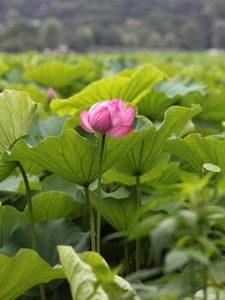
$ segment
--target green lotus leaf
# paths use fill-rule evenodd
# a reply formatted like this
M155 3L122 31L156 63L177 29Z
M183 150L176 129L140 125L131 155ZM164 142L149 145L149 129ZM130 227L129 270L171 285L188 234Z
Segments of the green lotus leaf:
M50 192L45 192L35 195L32 199L33 217L36 222L50 220L54 220L62 218L67 218L71 219L83 216L84 206L85 205L80 202L74 200L73 197L63 192L49 191ZM28 209L26 206L24 213L28 218Z
M224 156L225 150L225 140L218 139L213 136L203 137L199 134L193 133L182 139L179 137L175 139L172 139L167 142L165 146L165 150L176 155L184 160L189 163L189 164L198 174L203 175L203 168L205 164L212 164L220 168L222 176L225 172L225 160Z
M51 280L64 278L64 273L62 268L53 268L46 262L35 252L29 249L21 249L15 256L11 257L1 254L0 255L0 280L1 284L0 295L0 299L9 300L15 300L27 290L34 286L39 284L48 282Z
M79 93L67 99L62 101L57 99L52 101L51 104L52 109L61 115L70 114L74 114L76 110L82 107L90 105L102 100L111 100L115 98L120 98L128 102L136 102L147 93L148 93L153 85L157 82L163 79L164 75L160 70L151 65L143 65L136 70L130 78L124 77L118 77L102 79L91 84L84 89Z
M181 104L187 106L191 106L193 102L194 103L198 104L202 107L202 111L199 115L198 118L203 120L206 121L224 121L225 99L225 90L223 86L218 89L212 89L212 88L205 94L194 93L186 96L182 98Z
M200 94L204 95L206 91L206 86L204 83L200 83L190 82L190 80L185 78L186 79L177 78L174 82L170 81L162 81L155 86L155 91L160 91L165 93L169 99L176 97L186 96L187 95L192 93L197 92Z
M112 276L111 272L108 266L104 260L96 252L83 253L79 255L70 247L66 246L59 246L58 251L60 256L60 260L63 266L63 269L68 280L70 284L72 296L73 300L86 300L90 299L95 300L101 299L102 300L110 300L119 299L122 295L128 300L139 300L139 298L128 283L125 280L118 276ZM105 276L108 280L104 280Z
M62 130L63 126L63 124L67 118L68 117L59 117L59 116L55 114L48 116L44 116L44 118L37 114L33 119L30 125L29 130L29 135L31 135L35 137L42 137L42 138L50 136L56 136L60 134Z
M182 135L193 128L190 119L197 114L200 110L200 106L192 106L191 108L179 107L174 106L168 109L165 113L165 117L163 122L157 130L150 132L144 137L140 143L134 145L118 163L114 167L116 171L121 172L125 174L130 176L143 175L150 171L153 168L165 157L165 153L163 152L163 148L167 140L172 136Z
M182 98L187 95L191 98L193 95L198 95L199 97L205 94L205 85L201 83L199 84L195 83L189 84L191 83L185 82L188 80L179 80L179 78L176 82L166 81L162 81L156 84L150 93L144 96L137 104L139 113L149 118L159 118L161 113L162 113L172 105ZM186 105L183 103L184 107ZM195 103L194 101L191 103Z
M163 173L164 175L169 165L168 163L169 163L170 156L168 153L164 153L161 157L161 159L157 162L155 166L148 171L148 172L141 176L141 183L145 183L150 182L156 180L162 176ZM131 186L136 184L136 180L134 176L127 175L118 171L114 169L116 168L110 168L103 176L103 183L108 184L112 183L113 182L119 182L126 185Z
M139 113L149 118L149 119L154 118L156 118L163 112L177 101L176 97L169 99L165 93L164 92L152 90L152 91L143 97L137 104Z
M27 93L23 92L19 92L11 90L6 90L0 94L0 181L4 180L14 170L16 166L16 162L5 162L1 160L5 151L9 149L16 140L23 136L27 134L28 128L31 121L35 113L37 108L37 104L33 102Z
M18 175L16 176L11 176L7 177L4 181L0 182L0 201L4 201L11 197L15 194L18 193L22 193L26 191L26 190L22 176L23 175ZM29 176L28 174L28 178L31 190L40 190L41 188L39 184L39 178L36 176Z
M3 61L1 59L0 64L0 77L1 77L9 70L10 66Z
M100 144L93 143L80 135L73 129L65 129L60 136L54 137L48 137L36 146L32 147L27 144L24 140L19 140L14 146L10 153L5 154L5 159L9 161L20 161L22 160L31 161L54 173L63 177L69 181L83 186L87 186L97 178L99 167L99 158ZM146 134L154 128L150 122L146 125L150 128L143 128L139 131L134 131L126 137L118 138L106 137L105 152L105 158L103 164L103 172L105 172L115 164L119 157L125 154L134 144L139 142Z
M59 245L69 245L73 247L77 252L87 251L89 248L89 232L83 232L72 220L60 219L58 220L44 221L35 223L35 227L37 244L37 253L51 265L53 266L59 263L59 259L56 247ZM12 236L12 240L14 244L17 249L24 248L31 248L31 244L30 227L28 223L24 225L19 227L13 232Z
M25 224L26 224L27 220L23 214L13 207L9 206L0 206L0 252L2 253L11 254L7 251L11 251L10 243L10 239L14 231L21 226Z
M29 80L34 80L49 87L50 86L54 88L61 88L66 86L72 82L74 80L78 78L82 78L90 69L91 66L89 62L84 61L79 64L81 65L76 65L66 64L60 61L58 61L54 60L41 65L35 69L31 69L26 71L24 75L25 78Z
M48 176L41 182L42 190L43 192L50 191L57 191L65 193L70 196L75 200L77 200L81 202L83 202L84 197L82 192L82 188L79 186L73 183L68 181L62 177L57 175L53 175L55 174Z
M136 207L136 194L134 189L128 197L120 199L117 199L112 196L111 197L106 195L106 193L103 198L102 196L101 207L101 212L104 219L110 224L118 231L125 231L129 228L131 220L136 212L137 208ZM97 203L98 199L96 195L93 193L91 193L91 200L94 207L97 207Z
M22 91L27 92L36 103L45 103L47 100L47 94L46 90L42 89L35 84L29 84L25 85L21 84L11 84L7 87L10 89L18 91Z

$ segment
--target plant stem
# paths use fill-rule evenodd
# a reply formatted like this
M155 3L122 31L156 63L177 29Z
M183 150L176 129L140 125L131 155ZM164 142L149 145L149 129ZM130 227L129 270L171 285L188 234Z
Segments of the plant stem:
M208 268L207 266L203 266L203 275L202 273L203 281L203 299L206 300L208 299L207 291L208 285ZM206 239L208 238L207 229L208 228L204 227L202 229L202 236ZM204 248L202 245L202 252L204 252Z
M54 300L59 300L59 296L57 288L53 290L53 294Z
M203 272L203 299L206 300L208 299L207 292L207 283L208 279L207 276L208 278L207 273L207 267L204 267Z
M32 206L31 198L31 194L29 182L25 171L22 165L19 162L18 166L20 170L23 177L24 182L26 190L27 201L28 209L28 213L30 226L31 234L31 241L32 249L36 251L37 251L37 245L35 229L33 217Z
M100 249L101 233L101 187L102 169L104 153L105 139L106 136L103 134L101 138L100 152L99 161L99 165L98 182L98 194L97 211L97 236L96 234L97 242L97 252L100 253Z
M216 290L216 300L220 300L220 294L217 288Z
M141 188L140 177L138 174L136 177L136 196L137 212L141 206ZM136 271L140 270L141 264L141 247L140 238L137 238L136 243Z
M48 300L46 298L44 286L41 284L40 283L39 288L41 300Z
M37 243L35 229L33 216L32 205L31 196L31 192L29 182L25 171L23 167L19 162L18 165L18 166L22 175L24 182L26 190L27 201L28 209L28 213L30 226L31 236L31 245L33 250L37 252ZM45 292L44 287L43 285L39 285L39 289L41 298L41 300L46 300Z
M193 265L194 267L193 262L194 261L190 261L189 266L189 284L190 294L192 299L195 299L195 290L194 281L193 274L195 274L195 271Z
M127 242L125 242L124 247L124 253L125 265L126 269L125 272L127 276L129 273L129 246Z
M88 211L90 225L91 241L91 249L92 251L96 251L95 234L95 224L93 211L91 206L90 199L89 188L87 187L86 186L85 191L86 200Z

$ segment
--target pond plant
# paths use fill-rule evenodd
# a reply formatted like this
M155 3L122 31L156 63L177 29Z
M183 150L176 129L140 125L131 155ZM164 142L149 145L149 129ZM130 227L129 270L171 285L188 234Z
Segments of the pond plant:
M221 97L222 90L220 78L216 81L218 92L211 86L178 78L172 80L155 66L146 64L125 70L114 76L101 79L92 77L81 79L92 67L91 63L83 62L77 66L69 66L63 62L52 61L24 72L24 80L29 81L29 89L35 100L25 91L14 89L5 89L0 95L0 298L6 300L48 299L97 300L147 299L154 300L225 299L225 262L224 258L225 244L225 212L224 208L225 182L225 159L224 118L225 98ZM221 106L211 104L213 98ZM68 93L74 89L75 93L68 97Z

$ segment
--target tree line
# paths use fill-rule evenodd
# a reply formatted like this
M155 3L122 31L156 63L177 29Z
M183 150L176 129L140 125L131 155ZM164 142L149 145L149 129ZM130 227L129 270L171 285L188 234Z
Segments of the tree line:
M0 0L0 51L11 51L42 50L46 48L57 49L61 45L65 45L70 49L84 51L99 47L121 47L155 49L168 49L199 50L213 48L225 49L225 9L224 0L122 0L112 0L108 1L102 0L37 0L33 1L27 0Z

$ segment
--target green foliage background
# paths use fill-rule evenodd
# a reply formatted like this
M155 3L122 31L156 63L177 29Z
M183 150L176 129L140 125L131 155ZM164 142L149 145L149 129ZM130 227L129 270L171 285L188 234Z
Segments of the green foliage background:
M40 299L37 285L43 284L48 299L100 300L155 300L224 299L225 269L225 208L225 155L224 123L225 101L225 71L224 54L211 55L206 53L172 53L167 52L151 53L143 52L115 54L90 53L86 55L46 55L34 52L19 54L0 54L0 61L0 241L0 299L9 300ZM90 251L90 235L86 203L87 187L91 205L95 215L97 205L96 182L98 170L99 136L82 132L79 121L80 111L103 99L111 99L115 97L124 98L127 106L134 105L140 116L134 122L135 131L120 140L106 136L106 156L103 163L102 202L102 240L101 255ZM18 167L18 161L26 171L31 191L34 225L37 238L37 251L29 249L31 245L29 212L25 186ZM135 273L135 243L137 239L141 240L141 270ZM140 175L141 191L141 201L139 210L136 199L136 177ZM55 89L55 100L48 95L49 86Z

